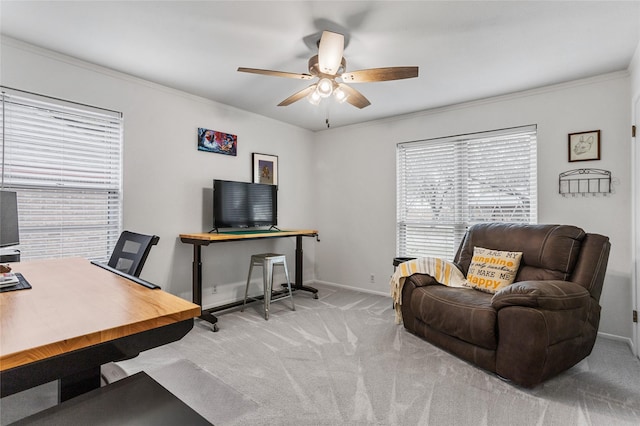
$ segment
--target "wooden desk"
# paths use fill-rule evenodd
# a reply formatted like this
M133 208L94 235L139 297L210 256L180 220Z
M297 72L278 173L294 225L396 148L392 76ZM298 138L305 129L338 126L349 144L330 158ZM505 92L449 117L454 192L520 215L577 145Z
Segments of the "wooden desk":
M213 243L235 241L243 241L270 238L296 237L295 262L295 277L292 289L312 292L317 300L317 289L303 285L303 260L302 237L315 237L319 242L317 230L285 230L283 231L235 231L212 233L180 234L181 242L193 245L192 282L192 299L195 304L202 305L202 262L201 247ZM217 318L211 313L241 305L243 301L239 301L208 309L202 311L200 318L212 323L214 331L218 331Z
M0 396L6 396L60 378L60 401L99 386L100 366L182 338L193 326L193 318L201 314L199 306L160 290L152 290L98 267L83 258L62 259L20 262L10 264L15 272L20 272L31 285L32 289L0 293Z

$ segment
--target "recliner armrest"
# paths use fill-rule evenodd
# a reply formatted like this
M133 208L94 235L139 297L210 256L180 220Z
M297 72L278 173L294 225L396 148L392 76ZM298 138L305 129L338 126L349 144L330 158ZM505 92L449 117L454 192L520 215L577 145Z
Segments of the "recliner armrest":
M590 297L589 292L582 286L573 282L558 280L548 280L544 281L523 281L514 283L498 291L493 297L491 303L493 308L497 310L509 306L519 306L535 308L541 308L549 310L565 310L588 306Z
M416 273L406 278L405 285L410 282L416 287L420 287L430 285L439 284L433 276L426 274Z

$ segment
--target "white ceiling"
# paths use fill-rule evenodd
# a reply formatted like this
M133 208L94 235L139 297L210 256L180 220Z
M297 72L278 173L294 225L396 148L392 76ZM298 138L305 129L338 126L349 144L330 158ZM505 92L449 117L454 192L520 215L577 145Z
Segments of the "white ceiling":
M332 128L345 125L464 102L627 69L640 37L640 1L381 1L289 1L2 1L0 5L0 31L4 35L116 70L311 130L326 129L325 118L329 116ZM352 85L371 101L371 105L361 110L349 105L326 100L319 106L313 106L304 99L286 107L275 106L283 99L307 86L310 82L236 72L238 66L307 73L307 59L318 52L314 45L322 29L345 33L347 70L392 66L420 66L420 76L415 79Z

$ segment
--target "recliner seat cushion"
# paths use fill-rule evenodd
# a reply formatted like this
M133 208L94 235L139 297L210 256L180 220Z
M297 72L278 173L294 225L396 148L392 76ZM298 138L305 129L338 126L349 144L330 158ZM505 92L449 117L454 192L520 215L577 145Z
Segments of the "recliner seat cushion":
M454 288L441 285L429 285L415 289L410 300L410 307L416 318L440 332L480 347L495 350L497 346L497 337L496 330L497 312L491 305L492 295L468 288Z

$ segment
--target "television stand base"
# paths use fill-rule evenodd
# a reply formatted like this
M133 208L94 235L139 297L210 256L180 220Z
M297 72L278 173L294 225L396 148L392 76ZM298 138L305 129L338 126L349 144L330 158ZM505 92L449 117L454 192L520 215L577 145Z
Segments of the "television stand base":
M303 260L302 237L315 237L318 242L318 230L299 230L279 231L271 230L270 232L228 233L180 234L180 239L184 243L193 245L192 280L192 301L202 307L202 246L208 246L213 243L232 241L244 241L268 238L277 238L292 237L296 238L294 283L292 281L292 290L310 291L313 295L314 299L318 299L318 290L312 287L302 285L303 275ZM212 324L214 331L218 331L218 318L212 313L242 305L242 300L233 303L202 310L199 318Z
M214 307L207 309L203 309L199 318L212 324L212 330L215 332L219 331L218 318L212 313L222 311L243 305L243 300L239 300L230 303ZM287 283L282 284L284 289L279 291L275 289L272 293L271 300L272 302L284 297L288 297ZM303 286L296 286L292 284L291 288L293 292L294 290L307 291L313 293L313 299L319 299L317 294L318 290L312 287L301 285ZM263 300L264 295L258 295L246 301L248 303Z
M317 289L313 287L302 285L292 285L291 287L292 291L298 290L303 291L307 291L313 293L313 297L314 299L318 299L318 289ZM283 288L287 288L287 283L283 283L282 286Z

